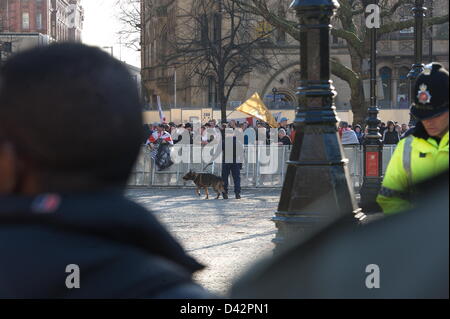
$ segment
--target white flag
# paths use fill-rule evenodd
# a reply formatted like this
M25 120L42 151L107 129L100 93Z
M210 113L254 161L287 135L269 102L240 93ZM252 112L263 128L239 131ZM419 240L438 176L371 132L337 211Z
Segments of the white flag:
M162 123L166 123L166 119L163 112L161 105L160 98L160 96L157 96L157 102L159 114L161 124Z

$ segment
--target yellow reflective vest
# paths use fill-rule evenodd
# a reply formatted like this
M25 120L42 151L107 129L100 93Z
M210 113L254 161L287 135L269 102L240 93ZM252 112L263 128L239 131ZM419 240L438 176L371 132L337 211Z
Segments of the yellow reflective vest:
M380 192L377 198L378 203L386 214L400 212L412 208L411 197L414 196L414 185L445 171L449 169L449 133L447 132L438 145L437 141L432 138L425 139L413 136L409 136L401 140L394 152L387 168L385 174Z

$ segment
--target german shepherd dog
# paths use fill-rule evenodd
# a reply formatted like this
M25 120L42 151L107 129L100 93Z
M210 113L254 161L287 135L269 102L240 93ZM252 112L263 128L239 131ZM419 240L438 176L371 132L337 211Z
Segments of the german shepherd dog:
M187 181L191 180L195 183L196 187L197 185L196 194L201 197L200 190L202 187L205 191L206 197L205 199L209 199L208 187L212 187L217 194L216 200L220 198L220 194L225 192L224 187L224 183L221 177L212 174L206 173L196 173L191 170L183 176L183 180Z

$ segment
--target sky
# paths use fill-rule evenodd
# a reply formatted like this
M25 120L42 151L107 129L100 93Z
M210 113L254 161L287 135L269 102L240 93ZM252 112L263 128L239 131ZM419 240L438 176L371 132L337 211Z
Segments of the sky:
M83 36L83 43L100 47L113 47L113 51L109 48L104 48L105 51L110 52L112 51L115 57L129 64L140 67L140 53L127 48L123 45L120 45L120 39L117 33L120 30L121 26L120 22L117 17L119 9L115 4L116 0L82 0L81 3L84 8L85 16L82 38Z

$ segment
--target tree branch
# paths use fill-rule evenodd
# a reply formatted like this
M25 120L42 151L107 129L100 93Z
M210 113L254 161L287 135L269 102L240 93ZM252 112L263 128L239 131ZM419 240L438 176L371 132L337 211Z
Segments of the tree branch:
M338 37L347 41L348 44L355 48L355 49L361 57L364 56L364 42L354 33L349 31L343 30L345 29L332 28L331 33L333 36Z
M338 77L349 84L350 88L351 87L356 84L360 81L360 78L358 74L335 59L331 57L330 61L332 74Z
M415 20L413 19L409 19L411 20L404 21L394 22L382 25L380 29L379 28L377 32L378 36L385 34L394 32L413 27L415 24ZM448 15L438 17L426 18L424 18L424 27L432 25L442 24L448 22L449 20L449 15L447 14Z

